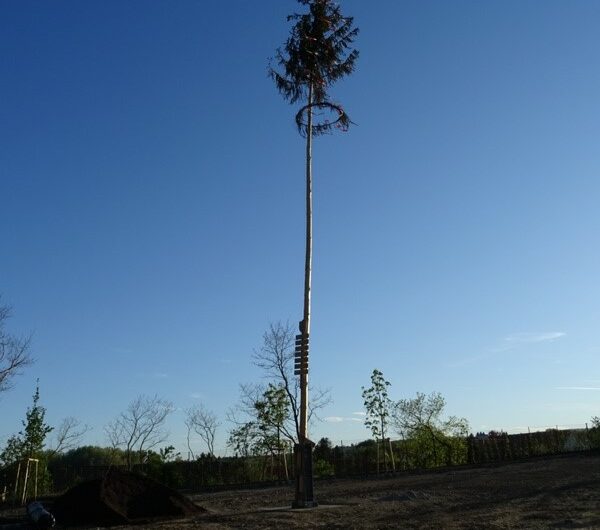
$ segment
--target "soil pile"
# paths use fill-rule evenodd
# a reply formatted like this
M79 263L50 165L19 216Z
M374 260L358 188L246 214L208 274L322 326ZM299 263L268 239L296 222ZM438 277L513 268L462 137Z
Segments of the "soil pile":
M73 487L55 501L53 510L57 523L64 525L92 525L107 526L139 522L149 519L192 516L204 512L204 510L176 491L169 488L150 478L130 472L125 472L113 470L107 474L105 478L87 481Z

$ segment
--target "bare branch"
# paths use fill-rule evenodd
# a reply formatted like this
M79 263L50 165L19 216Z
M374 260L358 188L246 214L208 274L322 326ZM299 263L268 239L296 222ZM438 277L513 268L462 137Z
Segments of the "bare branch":
M23 368L33 363L33 360L29 353L30 347L31 337L18 337L9 333L5 329L5 324L11 313L11 308L8 306L0 306L0 393L9 390L13 384L13 378L21 374Z
M86 424L81 424L80 420L74 417L66 417L55 431L55 447L50 452L50 457L69 450L77 446L84 435L91 430L91 427Z
M133 465L132 452L137 451L140 463L144 452L149 450L166 441L168 434L163 428L167 418L173 410L173 404L156 396L139 396L129 405L126 411L122 413L106 426L105 431L113 448L122 447L126 453L128 468Z
M290 410L289 419L284 427L284 434L293 441L297 441L300 436L299 418L300 414L300 391L299 380L294 374L294 362L295 328L288 322L270 323L268 330L263 335L263 342L260 348L253 353L253 361L256 366L264 370L264 375L274 386L283 388L286 394ZM318 420L318 411L331 403L331 395L329 390L311 388L312 399L309 405L308 416L309 422ZM266 388L253 386L250 399L242 399L246 404L245 411L251 411L253 403L257 401ZM242 393L247 390L246 386L242 386Z
M214 446L216 431L220 424L215 414L207 409L202 404L186 409L186 418L185 422L188 429L188 448L189 446L189 434L192 429L206 444L210 455L214 457Z

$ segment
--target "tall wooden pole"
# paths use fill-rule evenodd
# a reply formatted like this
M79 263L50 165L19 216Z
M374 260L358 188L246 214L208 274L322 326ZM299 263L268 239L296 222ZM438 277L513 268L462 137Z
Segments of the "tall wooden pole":
M304 294L303 323L302 335L306 338L309 338L310 329L311 301L312 252L312 121L313 117L312 108L312 81L309 85L306 154L306 224ZM301 372L300 381L301 402L300 407L300 443L308 438L308 369Z
M311 106L313 101L313 87L311 80L309 88L307 112L308 112L306 141L306 245L303 319L300 326L301 336L304 345L302 349L302 366L300 370L300 401L299 440L294 449L295 457L296 483L296 495L292 507L297 508L309 508L317 506L314 496L313 483L312 452L314 445L308 438L308 343L310 328L311 288L312 252L312 130L313 115Z

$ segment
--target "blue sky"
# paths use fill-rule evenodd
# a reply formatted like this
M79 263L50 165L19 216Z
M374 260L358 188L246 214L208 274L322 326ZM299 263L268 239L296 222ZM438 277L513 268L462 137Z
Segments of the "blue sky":
M294 109L281 99L266 74L267 60L287 36L286 15L297 8L293 0L42 2L12 0L0 5L0 194L1 294L14 310L9 329L24 334L32 332L35 363L0 400L0 442L18 429L38 377L51 424L74 415L93 427L85 441L104 444L103 426L140 393L161 395L182 409L201 402L221 416L220 444L226 436L225 410L236 404L239 383L261 380L250 358L270 321L301 319L303 271L303 143L293 124ZM319 138L314 147L315 229L311 379L318 386L331 388L333 400L312 435L355 442L369 435L361 423L361 391L374 367L384 371L394 399L436 390L447 398L449 413L467 417L473 430L581 424L600 412L600 281L599 214L600 56L599 3L584 1L343 1L342 8L362 30L356 43L361 53L355 74L332 88L333 98L342 102L357 125L345 133ZM171 440L183 450L183 416L179 410L170 418Z

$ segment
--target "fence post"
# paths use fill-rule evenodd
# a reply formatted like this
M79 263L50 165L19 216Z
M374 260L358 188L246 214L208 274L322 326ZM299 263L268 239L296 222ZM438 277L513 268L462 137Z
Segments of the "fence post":
M592 448L591 438L590 435L587 421L585 424L585 425L587 441L588 441L588 450L591 450Z
M392 470L393 471L395 472L395 464L394 451L392 443L391 438L388 438L389 445L391 458Z

